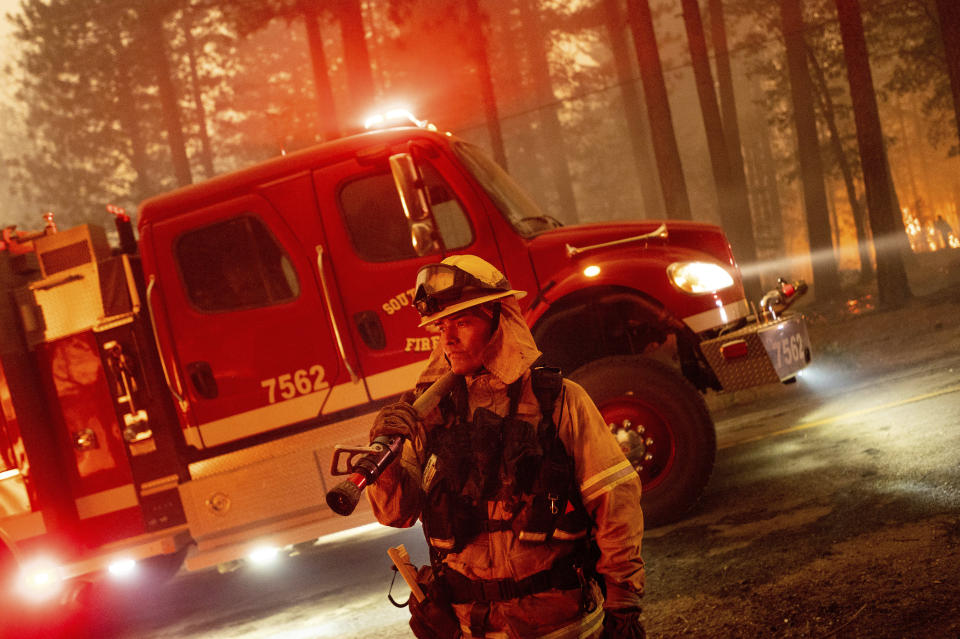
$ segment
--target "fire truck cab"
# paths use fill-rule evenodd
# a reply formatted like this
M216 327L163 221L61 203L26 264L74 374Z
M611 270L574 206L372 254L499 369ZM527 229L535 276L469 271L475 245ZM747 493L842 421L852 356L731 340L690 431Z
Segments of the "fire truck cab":
M264 545L281 547L314 539L324 533L373 521L365 502L348 520L332 514L323 497L336 482L329 464L336 444L364 445L374 412L412 386L438 337L419 327L411 290L418 267L454 253L475 253L502 269L514 287L528 292L521 305L546 360L589 390L644 482L644 515L653 525L678 519L694 505L712 470L715 448L713 425L700 393L791 380L811 359L803 317L780 315L800 291L785 283L768 295L759 314L746 301L737 265L721 228L694 222L644 220L565 227L539 210L514 182L478 148L448 134L412 127L371 132L335 141L149 199L139 207L139 237L118 217L122 249L111 248L102 229L91 225L29 237L8 231L0 265L2 324L0 335L0 545L9 565L26 563L35 554L56 557L63 577L91 575L121 561L159 559L197 569L236 560Z

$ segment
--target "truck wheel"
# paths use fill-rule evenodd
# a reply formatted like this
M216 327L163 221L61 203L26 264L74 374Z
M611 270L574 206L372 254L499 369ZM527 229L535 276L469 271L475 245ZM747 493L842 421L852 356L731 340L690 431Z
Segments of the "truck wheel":
M590 362L568 376L584 387L596 404L628 459L638 471L643 485L642 506L645 523L649 528L678 520L697 502L711 474L716 454L716 433L704 401L693 385L668 365L648 358L625 356L613 356Z

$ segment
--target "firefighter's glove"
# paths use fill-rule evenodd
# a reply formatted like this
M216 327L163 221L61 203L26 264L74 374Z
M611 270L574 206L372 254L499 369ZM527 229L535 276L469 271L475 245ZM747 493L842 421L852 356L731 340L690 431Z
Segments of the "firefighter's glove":
M604 603L604 631L602 635L604 639L645 639L646 635L641 616L640 596L636 592L615 583L606 582L606 595Z
M412 394L406 395L400 401L386 406L379 411L370 432L370 442L379 437L386 436L390 437L398 435L415 442L423 432L419 416L409 401L402 401L406 399L412 400Z

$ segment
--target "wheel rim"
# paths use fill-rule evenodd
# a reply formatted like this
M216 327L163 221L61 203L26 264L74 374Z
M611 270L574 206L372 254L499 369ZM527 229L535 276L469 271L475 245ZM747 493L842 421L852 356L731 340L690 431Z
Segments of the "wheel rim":
M636 398L624 396L603 402L600 409L606 423L619 442L622 450L639 474L645 491L655 489L670 472L676 458L676 442L673 432L664 416L651 405Z

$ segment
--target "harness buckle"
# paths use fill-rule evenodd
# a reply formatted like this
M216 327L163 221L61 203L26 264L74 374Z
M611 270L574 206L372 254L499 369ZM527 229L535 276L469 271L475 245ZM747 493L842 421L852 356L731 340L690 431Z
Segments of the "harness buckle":
M586 614L592 613L596 609L598 605L591 588L591 580L587 578L584 572L583 567L578 565L576 568L576 572L581 594L581 606L580 604L581 613Z

